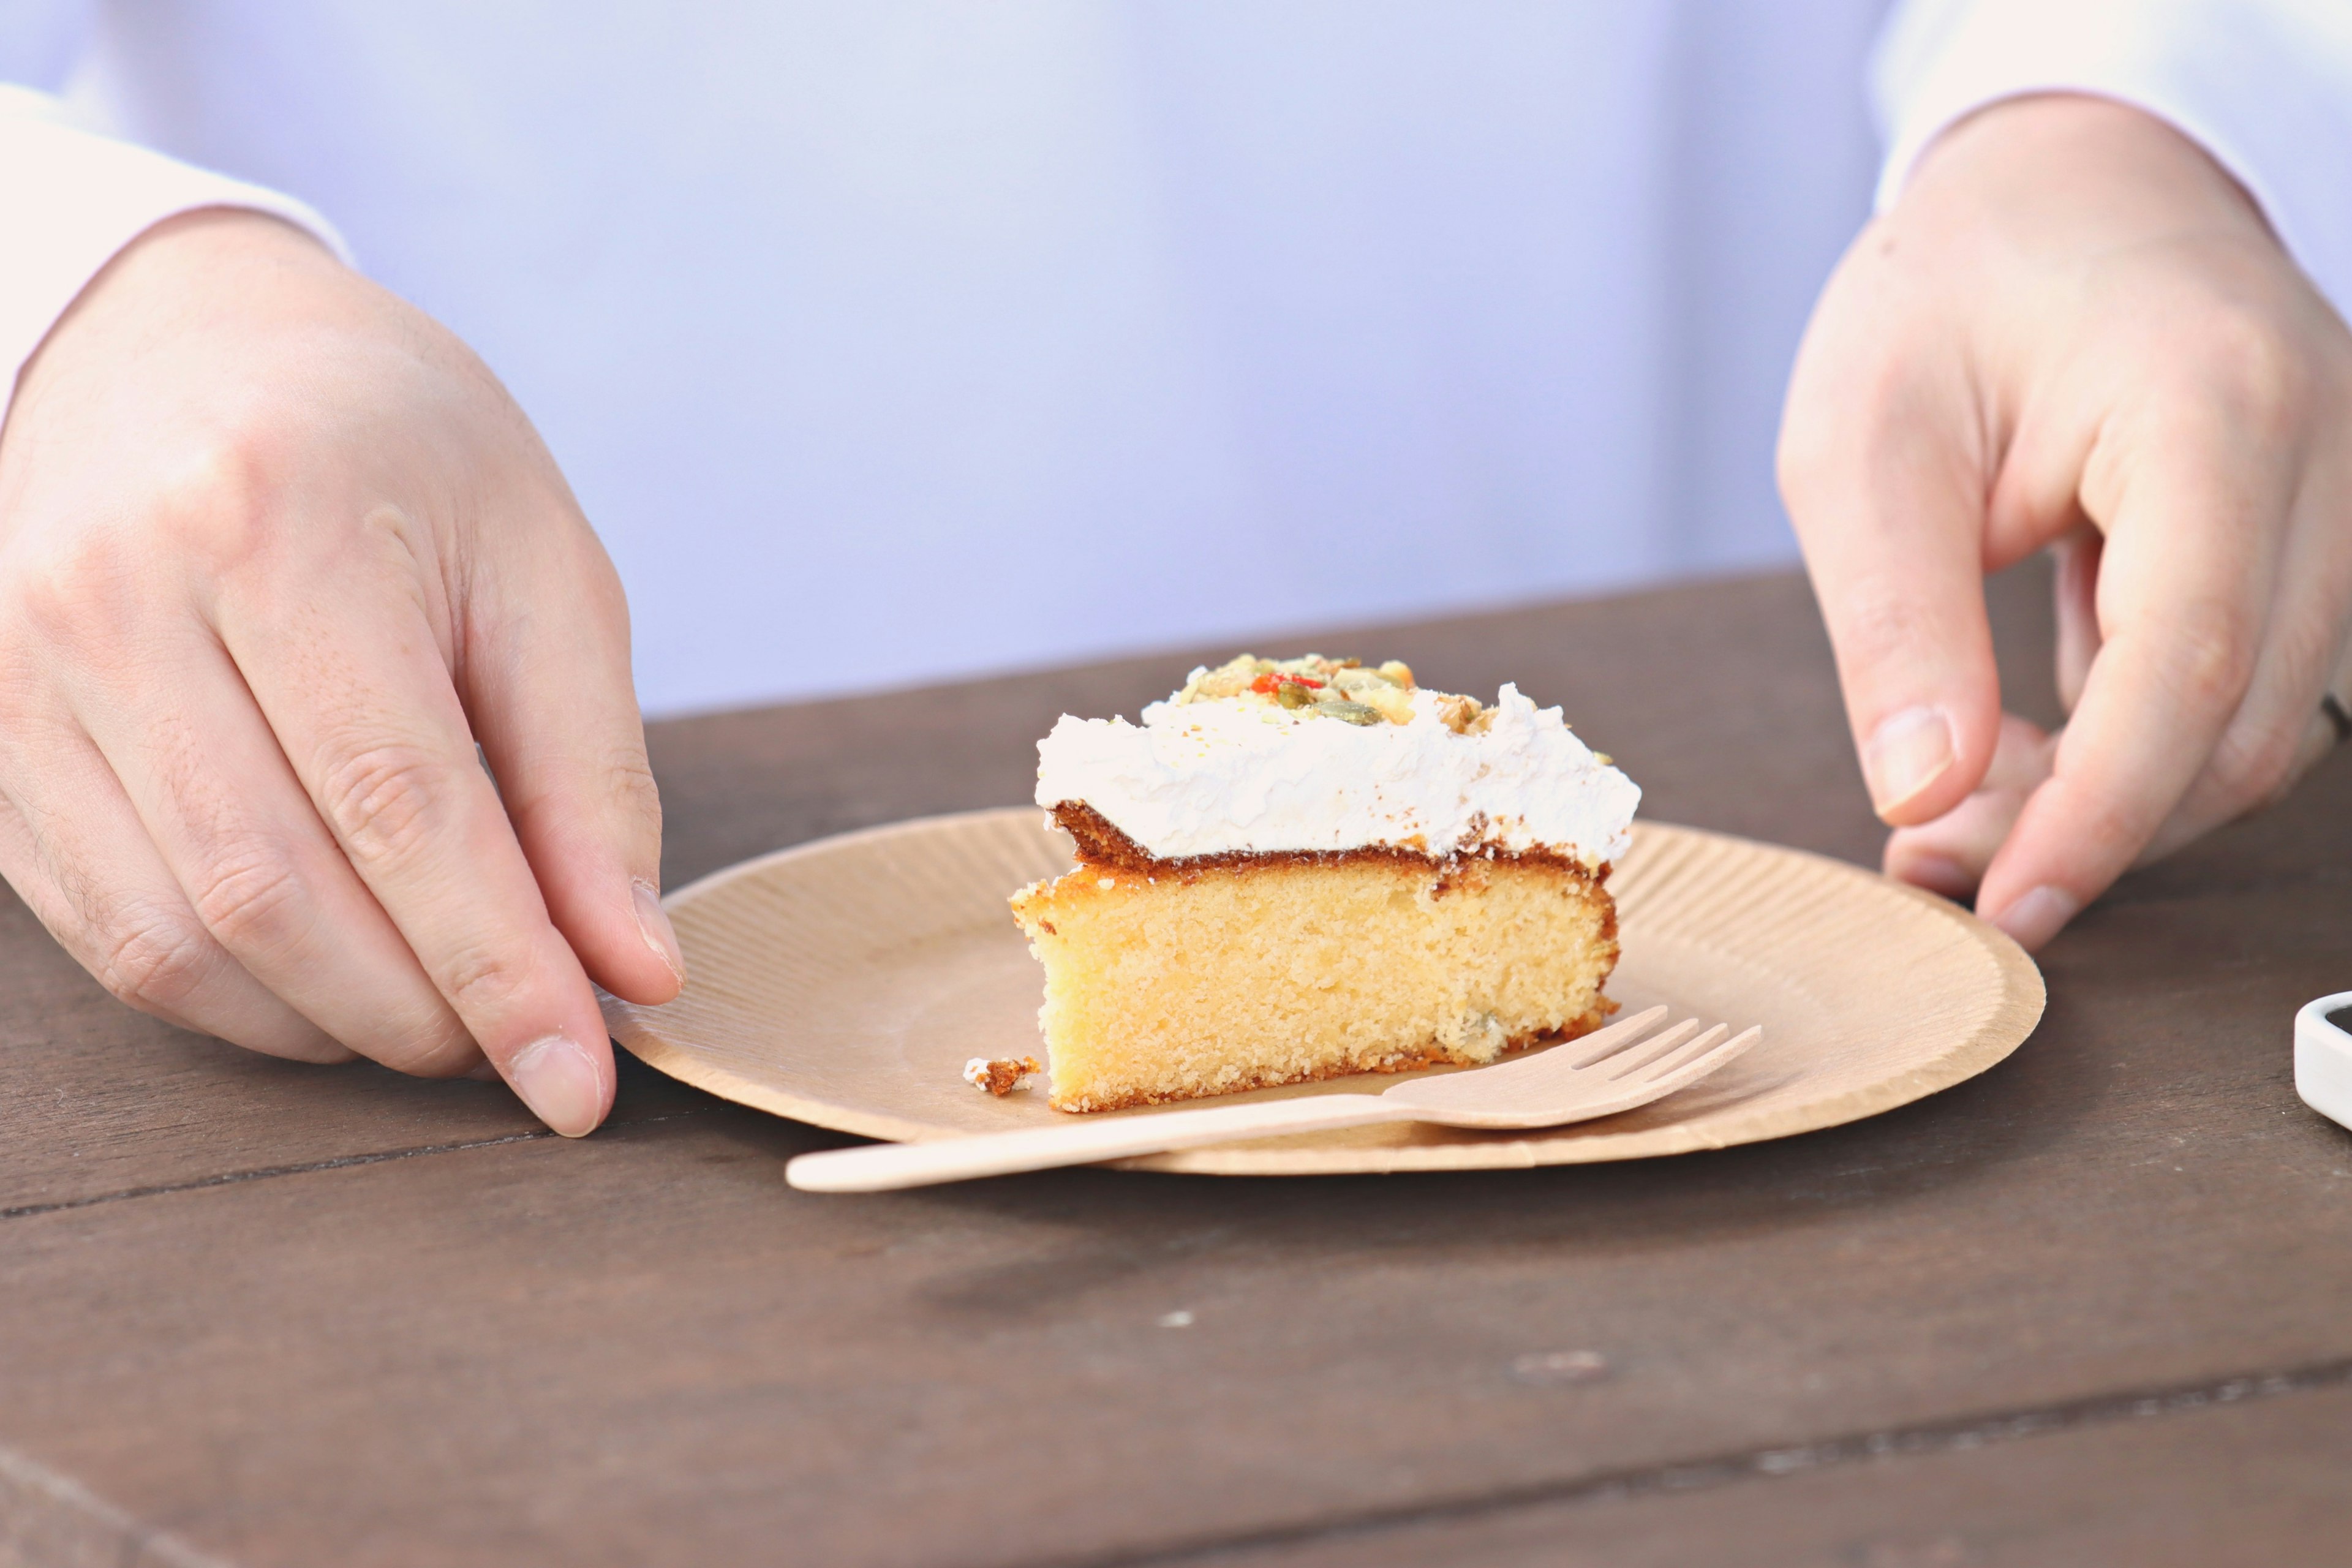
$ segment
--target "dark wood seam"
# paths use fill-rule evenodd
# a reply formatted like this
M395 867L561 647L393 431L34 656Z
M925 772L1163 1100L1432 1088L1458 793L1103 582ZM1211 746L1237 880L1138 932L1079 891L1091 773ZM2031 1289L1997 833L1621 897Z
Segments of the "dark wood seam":
M2249 1373L2213 1381L2087 1397L2035 1408L1977 1414L1904 1426L1443 1498L1349 1515L1136 1549L1041 1561L1035 1568L1157 1568L1160 1565L1211 1562L1235 1553L1323 1542L1501 1514L1528 1508L1621 1500L1699 1490L1893 1458L1953 1453L2013 1440L2179 1415L2225 1405L2352 1386L2352 1356L2277 1370Z
M0 1207L0 1222L124 1201L280 1177L362 1166L425 1156L482 1149L557 1136L548 1129L538 1128L489 1138L334 1157L315 1161L231 1172L172 1183L145 1185L57 1201ZM616 1134L631 1129L695 1115L697 1111L689 1110L620 1122L605 1131Z

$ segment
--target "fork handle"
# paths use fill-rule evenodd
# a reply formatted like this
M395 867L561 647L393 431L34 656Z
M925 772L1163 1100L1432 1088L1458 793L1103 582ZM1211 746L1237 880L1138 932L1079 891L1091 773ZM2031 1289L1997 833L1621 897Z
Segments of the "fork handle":
M1065 1166L1189 1148L1231 1141L1413 1120L1414 1111L1376 1095L1343 1093L1141 1115L1093 1118L1066 1125L909 1143L880 1143L802 1154L786 1164L785 1178L794 1188L814 1192L880 1191Z

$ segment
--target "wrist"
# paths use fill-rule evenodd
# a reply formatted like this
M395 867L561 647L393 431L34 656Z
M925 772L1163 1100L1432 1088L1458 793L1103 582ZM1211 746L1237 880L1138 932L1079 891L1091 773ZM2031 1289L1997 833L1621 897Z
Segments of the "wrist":
M2096 235L2111 240L2120 230L2148 237L2202 227L2257 235L2276 246L2259 205L2200 143L2155 114L2116 100L2082 93L2049 92L2006 98L1977 110L1944 130L1922 153L1892 212L1967 221L1999 232L2029 225L2040 233Z
M177 333L193 316L247 306L260 311L283 308L295 286L323 281L330 287L352 275L332 250L300 226L261 211L212 206L177 215L152 225L113 255L55 321L19 373L8 419L13 426L55 381L85 357L110 363Z
M290 262L341 268L343 264L325 243L308 230L277 215L248 208L216 206L195 209L162 219L142 231L119 252L115 260L137 265L157 256L216 258L278 258Z

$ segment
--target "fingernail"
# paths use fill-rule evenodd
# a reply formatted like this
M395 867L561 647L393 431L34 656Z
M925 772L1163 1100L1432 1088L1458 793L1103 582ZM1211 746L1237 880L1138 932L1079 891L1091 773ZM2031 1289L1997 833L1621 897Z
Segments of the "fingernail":
M1956 755L1955 733L1948 719L1939 709L1914 705L1882 721L1868 741L1863 759L1866 780L1875 811L1883 817L1900 807L1936 782L1950 766Z
M644 941L669 969L681 985L685 983L683 954L673 924L660 902L658 892L652 883L640 879L633 883L634 904L636 921Z
M2056 887L2044 885L2036 887L2010 903L2005 909L1989 918L2028 951L2043 945L2081 910L2081 902Z
M524 1047L512 1059L509 1077L516 1091L532 1111L553 1131L567 1137L581 1137L594 1130L603 1116L603 1089L593 1060L579 1044L562 1035L551 1035Z

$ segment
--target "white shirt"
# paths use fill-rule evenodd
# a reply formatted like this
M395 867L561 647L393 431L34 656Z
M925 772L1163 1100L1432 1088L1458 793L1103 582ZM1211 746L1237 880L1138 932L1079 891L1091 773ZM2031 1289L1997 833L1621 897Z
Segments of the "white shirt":
M2203 146L2256 199L2284 245L2341 314L2352 315L2352 4L2345 0L1910 0L1891 21L1875 62L1873 97L1889 144L1876 198L1882 210L1896 197L1916 158L1946 126L1999 99L2049 89L2089 92L2132 103L2163 119Z
M1867 207L1943 123L2006 92L2074 84L2139 101L2207 142L2263 200L2290 247L2342 302L2347 203L2324 188L2351 147L2352 47L2315 0L1914 3L1895 24L1875 80L1893 156L1874 149L1860 86L1880 0L1724 0L1706 7L1517 0L1473 7L1099 4L583 0L561 8L455 0L40 0L0 21L0 76L65 97L0 103L0 367L17 365L106 256L172 211L230 202L305 223L483 352L545 434L631 590L640 695L652 712L731 704L1520 599L1791 558L1769 464L1782 378L1814 291ZM2232 39L2226 68L2187 58L2215 30Z

